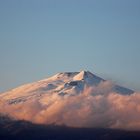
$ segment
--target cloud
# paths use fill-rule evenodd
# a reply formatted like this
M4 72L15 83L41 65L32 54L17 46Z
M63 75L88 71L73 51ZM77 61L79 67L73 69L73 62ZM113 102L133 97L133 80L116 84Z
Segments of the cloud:
M10 105L2 103L0 105L0 112L2 113L4 112L8 114L17 119L22 119L31 121L37 123L41 123L50 124L54 123L58 125L62 125L64 124L68 126L79 127L109 128L122 129L136 130L140 130L140 93L136 93L129 95L123 95L113 92L112 91L113 83L107 81L101 83L97 86L91 88L85 87L83 93L73 96L66 97L55 94L44 95L43 101L38 98L34 98L21 103L17 104Z

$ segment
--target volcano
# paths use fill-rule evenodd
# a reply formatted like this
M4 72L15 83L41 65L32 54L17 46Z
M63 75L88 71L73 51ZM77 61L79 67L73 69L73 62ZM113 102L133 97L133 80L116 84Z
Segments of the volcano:
M55 75L49 78L45 79L32 83L27 84L16 88L4 93L0 93L0 113L5 114L14 118L18 120L24 120L39 124L43 124L48 125L53 124L60 125L64 125L72 127L92 127L97 128L95 127L108 128L129 128L128 123L124 124L122 117L123 113L126 113L124 108L120 109L120 107L123 103L127 102L130 97L135 95L134 91L130 89L117 85L112 82L99 77L88 71L82 71L80 72L62 72ZM113 110L115 113L112 114Z

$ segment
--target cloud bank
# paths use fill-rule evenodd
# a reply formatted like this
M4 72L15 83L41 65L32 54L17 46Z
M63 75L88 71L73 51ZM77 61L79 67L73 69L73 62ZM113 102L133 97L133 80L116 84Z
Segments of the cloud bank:
M77 95L73 96L60 96L57 94L51 94L47 95L44 99L34 98L25 102L20 103L11 105L6 104L2 102L0 104L0 112L8 114L13 117L17 119L22 119L31 121L35 123L51 124L64 125L75 127L83 127L106 128L123 129L134 130L140 130L140 93L136 93L129 95L123 95L113 92L112 91L113 84L107 80L106 82L102 82L97 86L91 88L87 87L84 88L84 91Z

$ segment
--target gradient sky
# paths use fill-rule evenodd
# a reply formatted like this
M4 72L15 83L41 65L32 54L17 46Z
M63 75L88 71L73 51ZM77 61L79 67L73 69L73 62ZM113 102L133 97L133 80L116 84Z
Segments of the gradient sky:
M140 0L1 0L0 3L0 92L5 91L25 83L36 81L47 77L62 71L73 71L88 70L104 78L109 79L133 89L140 90L140 45Z

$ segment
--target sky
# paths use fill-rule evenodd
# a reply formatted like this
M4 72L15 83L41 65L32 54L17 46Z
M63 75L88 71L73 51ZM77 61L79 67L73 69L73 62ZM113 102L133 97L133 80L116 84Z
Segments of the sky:
M139 87L140 79L139 75L140 69L140 20L140 0L63 0L1 0L0 3L0 92L3 92L23 84L46 78L59 72L68 71L75 71L88 70L101 77L115 82L132 89L136 90L140 90L140 85Z

